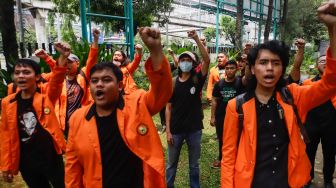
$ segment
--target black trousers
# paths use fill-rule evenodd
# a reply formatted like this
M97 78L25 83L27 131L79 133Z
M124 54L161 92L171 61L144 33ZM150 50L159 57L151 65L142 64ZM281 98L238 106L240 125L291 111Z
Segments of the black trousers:
M224 120L216 120L216 125L215 123L216 128L216 132L219 145L218 143L218 148L219 146L218 150L219 152L218 155L218 159L220 162L222 158L222 154L223 138Z
M333 179L333 175L335 168L335 148L336 138L335 140L336 132L336 125L328 125L328 126L321 128L319 128L307 126L307 131L309 138L311 142L306 145L306 151L312 166L312 169L310 174L313 180L314 176L314 165L318 144L321 142L323 154L323 168L324 182L329 183L331 183ZM317 126L319 125L315 125L313 126Z
M21 162L20 166L20 170L22 177L28 186L28 187L33 188L65 188L64 179L64 165L62 155L57 155L55 160L54 160L47 164L41 165L43 164L32 164Z

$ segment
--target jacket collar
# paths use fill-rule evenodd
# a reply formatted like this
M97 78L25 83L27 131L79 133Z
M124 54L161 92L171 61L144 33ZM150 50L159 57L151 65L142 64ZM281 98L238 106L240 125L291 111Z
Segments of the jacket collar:
M95 114L96 112L96 107L95 102L90 108L87 113L85 117L88 122ZM123 110L125 104L124 101L122 93L120 95L118 104L117 109L122 110Z

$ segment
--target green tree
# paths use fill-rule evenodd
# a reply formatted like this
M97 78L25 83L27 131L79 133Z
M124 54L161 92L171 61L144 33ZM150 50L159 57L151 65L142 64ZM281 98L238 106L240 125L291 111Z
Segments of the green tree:
M173 9L171 5L173 0L133 0L133 9L134 27L135 35L137 32L137 28L143 26L150 26L154 20L159 22L161 24L165 24L168 20L169 13ZM112 15L119 16L124 16L124 0L94 0L96 1L89 0L91 5L91 12L102 14ZM80 15L80 9L78 8L80 5L80 0L52 0L56 5L59 12ZM114 31L119 31L120 29L124 29L124 22L117 20L110 20L102 18L93 17L93 21L100 23L105 23L106 28L108 28Z
M209 27L207 28L203 31L203 35L204 35L207 41L209 41L214 38L216 38L216 29L213 27Z
M230 16L222 16L220 22L221 27L223 32L223 34L226 40L229 40L235 47L236 45L236 23L234 18Z
M295 38L299 37L303 37L306 41L311 42L318 41L327 37L326 27L318 21L316 14L317 7L324 1L322 0L312 0L308 1L304 0L288 0L288 12L286 15L284 9L284 14L285 18L282 19L281 26L281 39L288 43L292 43Z
M12 67L10 66L10 62L15 62L18 58L18 47L16 37L16 30L14 22L14 1L8 0L1 0L0 3L0 28L2 39L4 54L6 61L6 66L7 70L12 71Z
M242 0L237 0L237 9L236 24L236 28L237 28L235 37L237 42L236 43L236 48L241 49L242 49L242 28L244 23L243 22L243 17L244 13L243 11L244 5L244 1Z

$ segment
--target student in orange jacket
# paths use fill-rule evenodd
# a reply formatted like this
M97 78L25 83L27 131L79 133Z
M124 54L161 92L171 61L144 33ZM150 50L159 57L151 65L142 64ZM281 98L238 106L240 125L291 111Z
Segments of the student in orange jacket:
M335 109L336 105L335 101L336 97L334 96L326 102L313 109L309 111L307 115L307 119L305 123L306 130L308 135L310 139L310 143L307 143L307 147L306 151L312 166L310 174L312 179L314 178L314 170L315 158L318 146L321 141L323 156L323 172L324 188L333 188L333 175L335 168L335 148L336 144L335 142L336 128L335 124L336 118L336 111ZM326 60L326 56L322 55L317 59L316 63L318 71L319 72L314 78L305 80L302 85L310 85L320 80L323 73L325 69ZM311 180L304 188L309 188L313 186Z
M215 66L210 69L210 72L208 80L206 95L208 101L211 102L213 88L215 84L216 83L221 79L225 77L225 72L224 68L227 61L228 61L228 57L223 53L219 53L217 58L218 60L218 65Z
M46 94L37 93L37 82L40 78L40 68L37 63L29 59L21 59L15 64L14 71L14 81L20 89L20 92L8 96L2 100L1 120L0 135L1 142L0 147L0 169L6 182L12 182L14 176L20 171L23 178L29 187L50 187L50 183L54 187L64 187L64 167L62 153L67 147L54 110L54 104L60 93L60 89L62 85L66 70L66 59L69 53L68 45L58 43L54 46L61 54L60 60L53 70L51 77L46 90Z
M150 90L147 92L140 90L135 91L129 95L122 95L121 93L123 88L122 73L118 67L110 63L102 63L98 64L91 70L90 87L91 93L94 100L94 104L81 108L74 113L70 120L70 128L66 154L65 180L67 188L82 187L92 188L111 187L138 187L153 188L166 187L165 180L164 155L161 142L151 116L157 113L168 101L172 93L172 85L171 74L168 62L163 54L159 30L150 28L141 28L139 32L142 39L150 51L150 57L145 64L146 72L151 83Z
M236 187L289 187L298 188L304 186L310 179L310 172L311 166L309 160L305 151L306 147L304 142L301 137L299 127L292 106L284 102L280 94L279 89L285 87L285 81L283 75L289 60L289 48L277 41L271 41L253 48L249 54L248 58L253 76L246 96L252 96L242 106L244 117L242 131L239 137L238 118L238 114L236 111L236 99L230 101L227 107L224 125L223 156L221 164L221 187L225 188ZM336 16L329 13L336 10L334 1L331 1L318 8L318 15L320 19L328 28L331 43L327 53L327 63L325 72L321 80L309 86L300 86L293 84L286 86L292 95L302 121L304 122L308 111L329 99L336 91L336 51Z
M61 129L63 130L65 136L67 137L68 131L68 122L70 117L75 110L90 103L91 97L89 91L89 83L88 79L90 75L90 69L97 63L98 57L98 40L100 33L98 29L93 29L94 40L91 46L88 58L85 66L78 72L79 64L79 59L76 55L72 54L69 55L67 65L66 79L64 81L61 94L55 105L55 111L58 118L60 122ZM49 56L44 52L40 52L35 54L48 63L46 64L52 65L57 62Z
M138 89L136 84L133 78L133 75L140 63L142 55L142 47L139 43L135 46L136 54L134 55L134 59L132 63L129 63L129 60L126 55L123 51L116 51L113 56L113 63L120 68L123 74L123 78L124 94L128 95L129 94Z

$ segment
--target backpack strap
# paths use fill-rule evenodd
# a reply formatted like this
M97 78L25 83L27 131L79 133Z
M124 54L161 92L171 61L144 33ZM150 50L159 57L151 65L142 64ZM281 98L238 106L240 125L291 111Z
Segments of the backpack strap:
M245 93L241 94L236 97L236 111L238 114L238 144L236 145L239 145L240 138L242 131L243 127L244 115L242 106L246 101L245 102L245 97L243 97L247 94Z
M294 101L291 93L286 86L281 89L281 96L285 103L286 103L292 106L294 112L296 117L297 123L298 123L301 134L305 143L309 143L310 141L309 137L308 136L307 132L303 124L299 115L297 107L294 103Z

